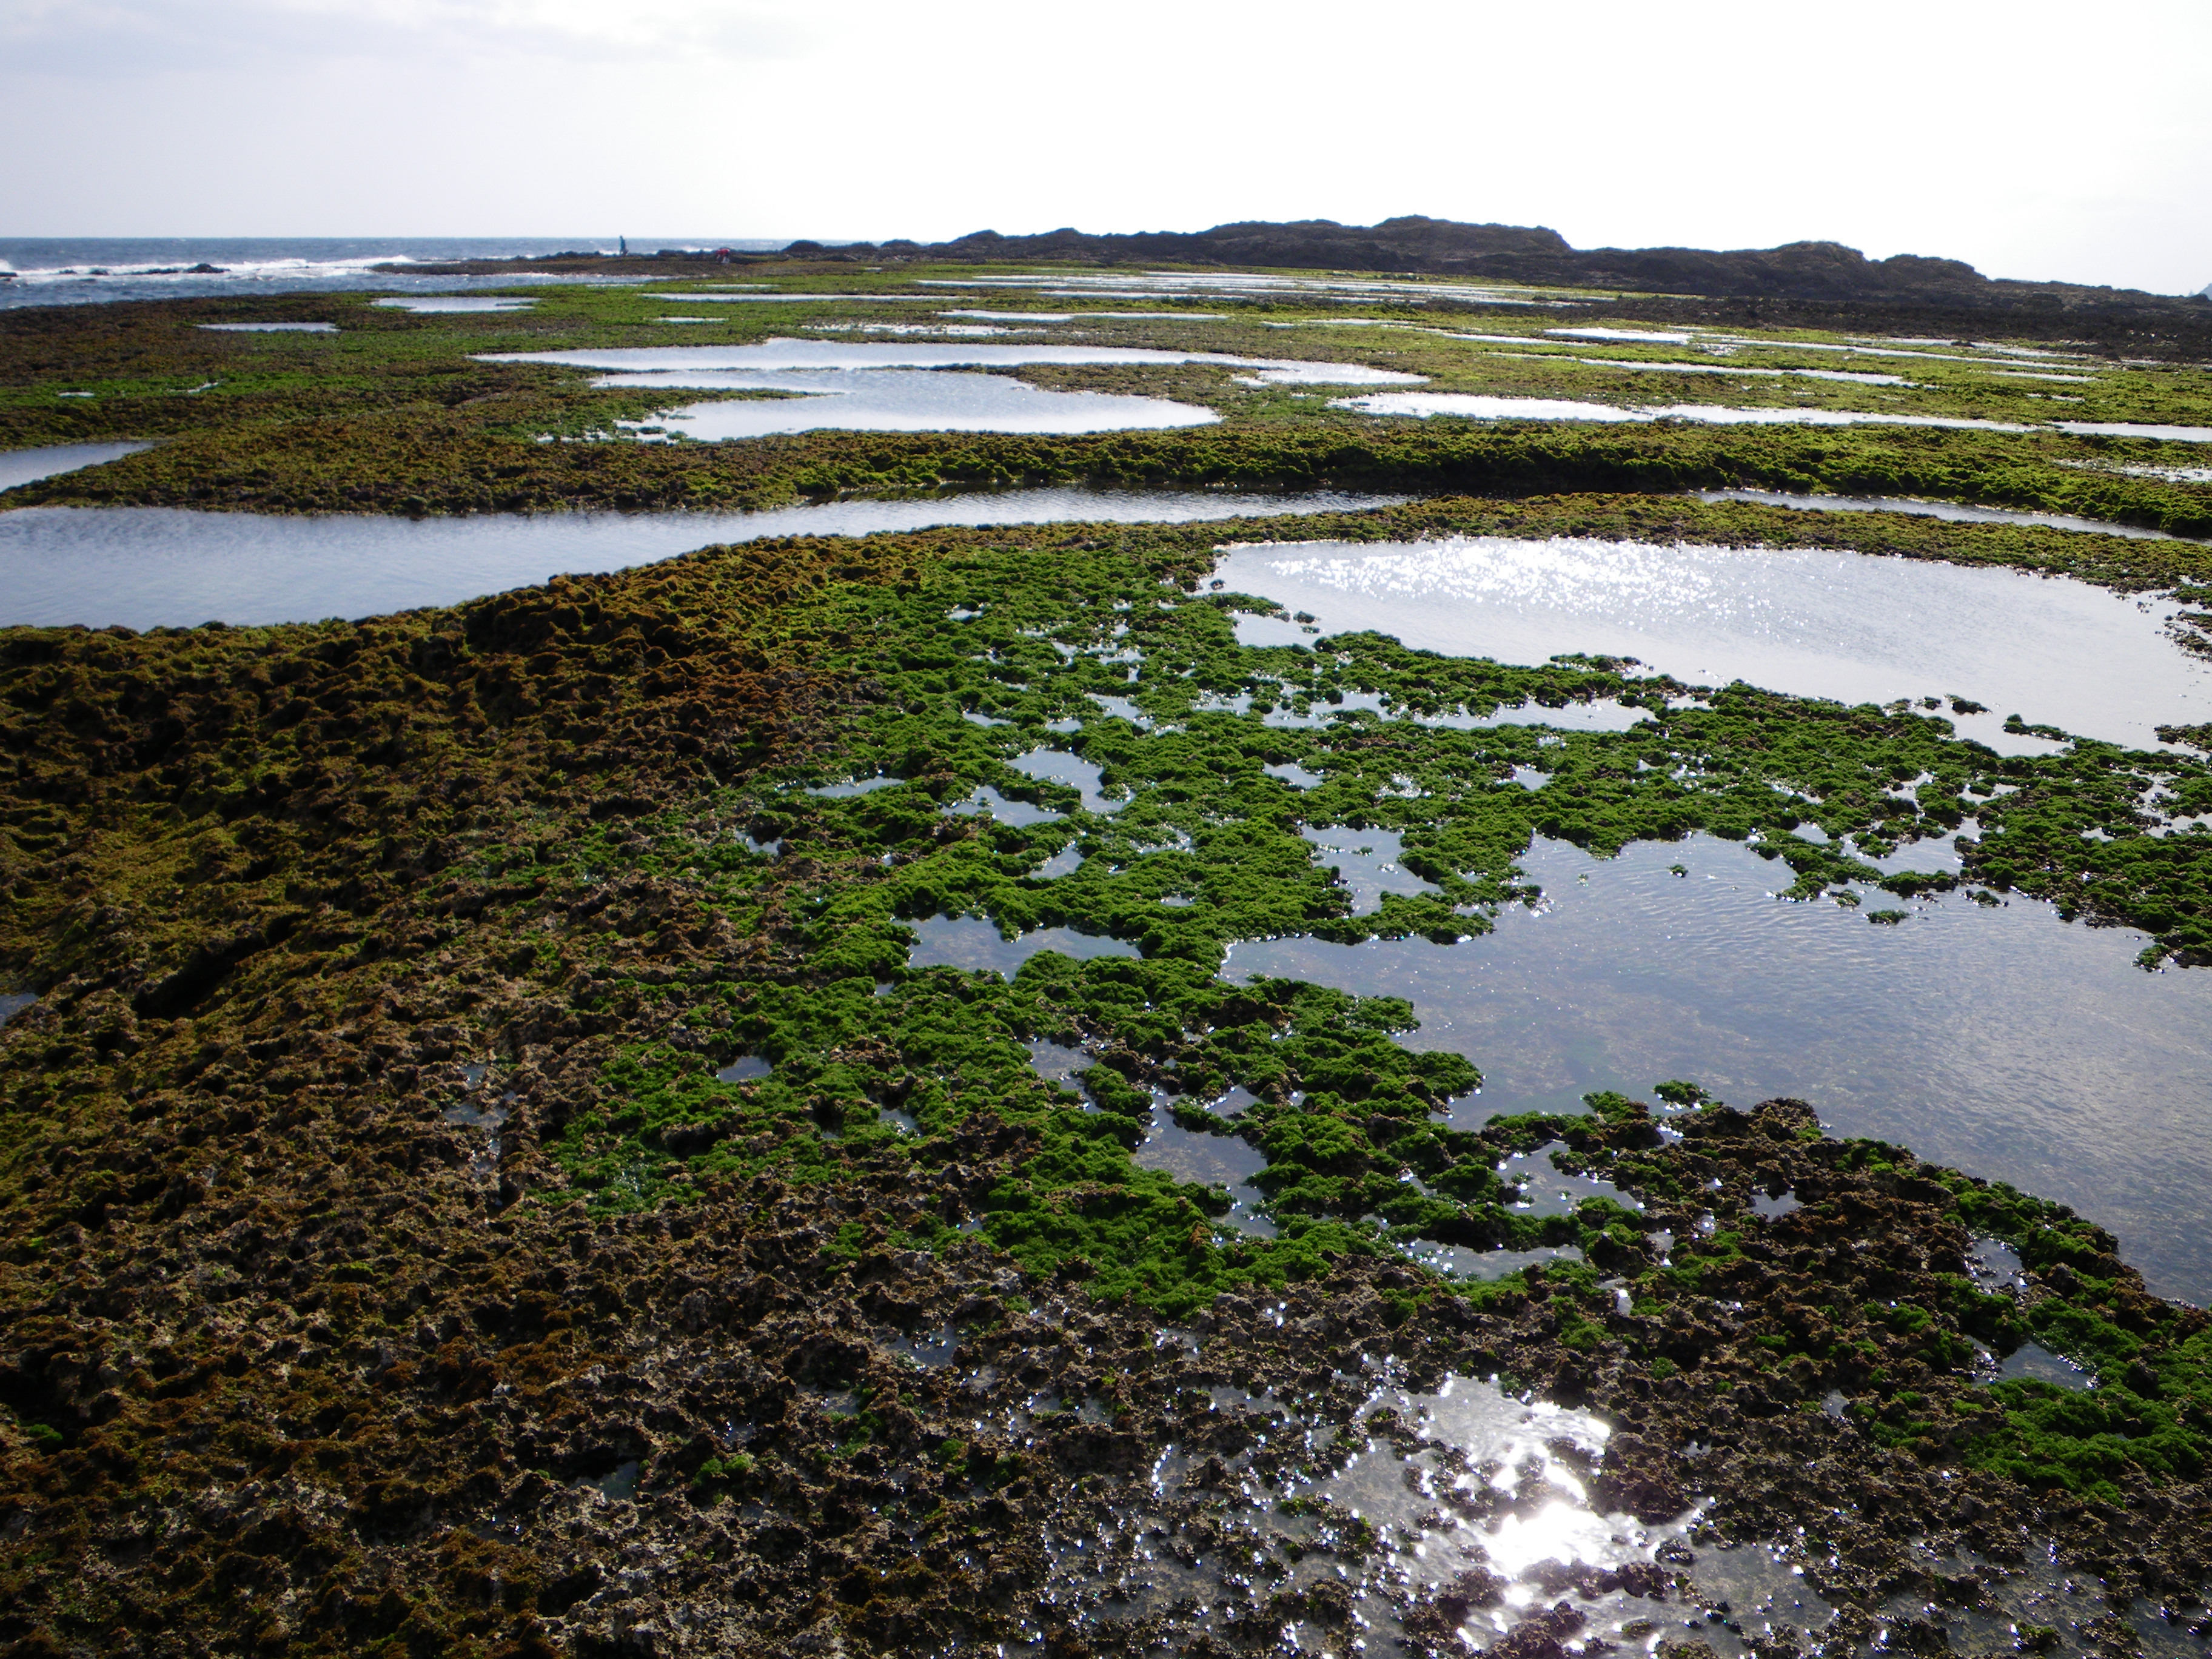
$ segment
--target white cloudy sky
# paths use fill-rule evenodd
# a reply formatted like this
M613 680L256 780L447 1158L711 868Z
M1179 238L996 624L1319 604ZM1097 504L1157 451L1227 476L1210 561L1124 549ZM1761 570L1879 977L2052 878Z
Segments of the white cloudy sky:
M1774 0L1401 0L1390 5L1136 0L1093 6L978 0L0 0L0 108L7 112L0 235L248 234L943 237L973 230L1198 228L1231 218L1326 217L1361 223L1401 212L1555 227L1576 245L1746 246L1811 238L1967 258L1990 274L2194 290L2212 281L2212 6L2204 0L1871 0L1816 5Z

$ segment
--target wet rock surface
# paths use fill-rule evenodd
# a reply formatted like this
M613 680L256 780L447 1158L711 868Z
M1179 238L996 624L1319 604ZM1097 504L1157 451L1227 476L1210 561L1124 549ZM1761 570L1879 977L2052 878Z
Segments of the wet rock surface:
M1396 1046L1404 1006L1212 977L1226 905L1290 905L1310 926L1353 923L1292 825L1225 849L1182 829L1127 738L1094 750L1152 792L1108 818L961 744L1028 743L964 721L958 675L933 636L875 629L901 593L942 619L988 538L954 536L750 550L409 617L314 629L5 635L7 846L0 969L40 997L0 1029L9 1135L0 1171L0 1635L23 1652L793 1653L1412 1651L1792 1651L1999 1647L2054 1573L2082 1588L2019 1644L2124 1654L2203 1618L2205 1314L2153 1298L2092 1222L1877 1143L1829 1140L1802 1102L1726 1108L1688 1084L1462 1131L1434 1122L1474 1067ZM1048 847L1091 837L1141 890L1094 890L1097 915L1145 915L1142 959L1034 958L1012 976L904 968L900 915L969 895L1002 921ZM1276 1237L1228 1227L1229 1195L1132 1161L1158 1097L1181 1128L1258 1147ZM1049 799L1068 821L1026 831L946 816L911 787L819 802L791 787L881 770L957 799L986 778ZM1447 1282L1399 1254L1415 1243L1581 1251L1492 1280ZM1614 668L1577 664L1504 676L1492 702L1621 693ZM1989 1364L2034 1340L2091 1367L2095 1389L1989 1380ZM992 707L1041 726L1049 646L994 678ZM1136 566L1128 587L1174 627L1230 624ZM1558 1505L1604 1524L1533 1555L1511 1541ZM1080 549L1042 554L1072 583Z

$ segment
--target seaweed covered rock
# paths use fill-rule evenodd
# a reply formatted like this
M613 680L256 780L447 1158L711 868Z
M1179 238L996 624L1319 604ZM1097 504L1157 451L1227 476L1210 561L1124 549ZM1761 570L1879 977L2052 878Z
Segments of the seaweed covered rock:
M0 1539L9 1642L114 1652L936 1651L1034 1639L1107 1651L1206 1633L1215 1651L1273 1651L1287 1620L1342 1638L1355 1613L1345 1582L1386 1571L1393 1544L1328 1489L1360 1446L1473 1483L1415 1418L1379 1401L1466 1379L1603 1418L1607 1445L1546 1449L1527 1500L1577 1484L1637 1525L1794 1545L1834 1606L1877 1609L1926 1576L1910 1539L2011 1563L2050 1537L2127 1595L2203 1582L2205 1315L2154 1298L2094 1223L1876 1143L1826 1139L1802 1102L1726 1107L1686 1082L1468 1129L1438 1118L1476 1085L1478 1056L1413 1051L1405 1002L1217 973L1228 942L1277 930L1347 938L1473 929L1530 895L1513 860L1538 832L1593 844L1789 827L1810 794L1836 834L1880 828L1896 844L1949 827L1938 796L1985 795L1984 848L2115 920L2169 902L2185 944L2203 869L2186 855L2035 873L2039 839L2094 821L2125 848L2150 787L2197 788L2200 763L2098 749L2004 760L1921 714L1805 704L1733 687L1680 710L1615 663L1503 668L1347 635L1322 653L1239 647L1229 605L1196 592L1210 535L1084 527L756 545L404 617L280 630L9 631L0 641L0 968L39 1000L0 1028ZM1429 1589L1389 1590L1402 1630L1440 1641L1510 1584L1541 1592L1505 1640L1563 1651L1608 1596L1688 1610L1692 1586L1650 1556L1556 1583L1471 1562ZM1321 822L1393 830L1432 891L1359 906L1298 830ZM1653 697L1654 719L1621 734L1437 727L1395 710ZM1162 1117L1249 1163L1273 1231L1239 1229L1230 1194L1132 1156ZM945 916L1063 945L977 969L912 963L919 928ZM2094 1394L1990 1377L1990 1361L2034 1343L2094 1370ZM1423 1246L1546 1253L1498 1279L1443 1277L1414 1260ZM1540 1217L1516 1202L1542 1164L1610 1189ZM1257 707L1322 711L1360 691L1383 707L1285 728ZM1805 881L1868 878L1844 854L1803 842ZM1154 1588L1107 1594L1076 1540L1136 1571ZM1501 772L1537 763L1583 790L1500 787ZM1164 1582L1236 1547L1251 1570ZM1992 1240L2017 1255L2016 1279L1974 1277ZM1947 785L1901 805L1883 783L1925 772ZM1700 776L1634 762L1695 744ZM1267 769L1295 763L1323 780L1301 793Z

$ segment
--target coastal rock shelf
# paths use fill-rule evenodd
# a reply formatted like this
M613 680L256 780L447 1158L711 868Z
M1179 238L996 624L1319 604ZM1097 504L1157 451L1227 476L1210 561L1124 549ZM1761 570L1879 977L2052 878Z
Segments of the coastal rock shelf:
M1406 221L1131 240L1080 270L1084 237L532 259L398 268L336 293L346 249L291 274L145 244L111 266L52 247L9 289L199 298L0 315L1 414L15 445L155 445L63 475L30 457L0 531L0 1646L9 1652L684 1659L693 1655L1644 1659L2201 1659L2212 1613L2212 587L2202 305L1979 283L1942 261L1614 252L1638 291L1520 288L1499 275L1595 270L1552 234ZM1421 244L1443 282L1337 271ZM1230 269L1289 237L1313 255L1301 272ZM1355 404L1589 417L1406 420Z

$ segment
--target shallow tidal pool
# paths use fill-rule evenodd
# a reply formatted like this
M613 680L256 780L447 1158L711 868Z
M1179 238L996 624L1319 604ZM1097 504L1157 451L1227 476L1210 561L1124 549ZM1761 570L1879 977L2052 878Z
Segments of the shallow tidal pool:
M2115 743L2154 747L2156 726L2212 720L2212 665L2183 650L2166 632L2172 601L2121 595L2070 579L1820 550L1749 550L1558 538L1447 538L1412 544L1271 544L1228 549L1215 571L1230 592L1258 595L1316 617L1322 633L1376 629L1416 648L1532 665L1570 651L1626 656L1694 684L1717 685L1740 680L1771 690L1856 703L1929 696L1962 697L1986 705L1981 714L1945 713L1964 734L2008 753L2045 745L2002 731L2007 714ZM1239 635L1251 643L1298 643L1278 620L1243 616Z
M1406 997L1422 1024L1408 1045L1462 1052L1484 1073L1484 1088L1454 1108L1468 1128L1498 1113L1575 1110L1583 1092L1610 1088L1643 1098L1660 1079L1688 1078L1741 1107L1778 1095L1808 1100L1834 1133L1893 1139L1926 1158L2070 1204L2116 1232L2127 1258L2160 1294L2212 1301L2212 1267L2199 1243L2212 1173L2212 972L2145 973L2133 964L2141 934L2063 923L2051 907L2015 895L2000 908L1983 908L1962 893L1912 903L1903 925L1869 927L1863 909L1774 899L1790 872L1741 845L1698 836L1680 843L1635 843L1611 860L1541 839L1518 862L1547 896L1537 911L1508 907L1492 933L1447 946L1414 939L1341 945L1300 937L1235 945L1223 973L1295 977L1362 994ZM1893 862L1929 869L1947 863L1923 843ZM1873 894L1868 910L1896 902Z
M560 513L411 519L362 514L279 515L161 508L27 508L0 514L0 625L193 626L212 619L245 626L359 617L462 601L566 574L605 572L656 561L706 546L784 535L854 535L940 526L1069 521L1175 522L1239 516L1355 510L1398 497L1061 489L972 492L904 500L855 500L751 513L700 514Z
M695 404L672 410L677 430L697 441L722 441L815 429L1055 433L1166 428L1215 422L1212 410L1158 398L1042 390L1011 378L957 371L1030 365L1170 365L1198 363L1244 370L1244 384L1368 386L1417 384L1423 376L1351 363L1255 358L1204 352L1051 343L774 339L747 344L566 350L486 356L483 361L539 362L617 371L595 386L630 390L745 390L785 393L781 398Z
M781 398L691 402L632 425L641 430L699 441L723 441L814 430L964 431L1061 434L1126 430L1159 430L1215 423L1220 417L1209 409L1158 398L1041 389L1006 376L920 369L874 369L734 373L718 377L724 388L785 392ZM703 374L663 382L654 376L627 376L600 384L628 386L641 383L696 387Z

